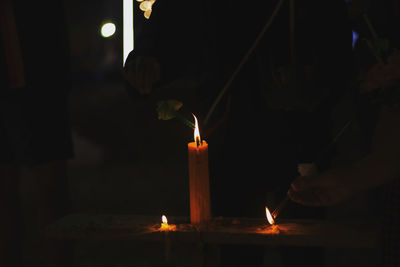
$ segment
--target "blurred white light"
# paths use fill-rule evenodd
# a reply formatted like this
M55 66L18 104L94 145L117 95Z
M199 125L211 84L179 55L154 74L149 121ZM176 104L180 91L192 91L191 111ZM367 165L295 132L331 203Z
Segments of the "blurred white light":
M133 8L133 1L135 0L123 0L123 66L125 63L126 59L129 54L134 48L134 39Z
M101 35L105 38L111 37L115 32L116 31L116 27L114 23L109 22L102 25L101 30Z

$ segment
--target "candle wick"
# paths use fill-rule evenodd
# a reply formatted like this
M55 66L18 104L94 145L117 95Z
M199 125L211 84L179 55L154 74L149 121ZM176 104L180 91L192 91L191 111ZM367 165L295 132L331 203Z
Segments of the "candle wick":
M196 143L197 147L199 147L201 143L200 142L200 138L198 137L196 137Z

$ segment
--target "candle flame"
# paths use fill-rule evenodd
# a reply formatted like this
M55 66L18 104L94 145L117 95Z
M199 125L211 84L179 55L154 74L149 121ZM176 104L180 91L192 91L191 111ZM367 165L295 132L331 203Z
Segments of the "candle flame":
M267 220L268 220L269 224L274 225L275 222L273 217L270 212L267 206L265 208Z
M196 141L196 143L198 147L201 143L201 140L200 135L198 123L196 116L193 114L192 114L195 120L194 138L195 143Z
M164 215L162 215L162 221L161 225L159 229L159 231L176 231L177 228L176 225L172 225L174 224L169 225L168 222L167 217Z
M164 224L168 224L168 221L166 216L164 215L162 215L162 223Z

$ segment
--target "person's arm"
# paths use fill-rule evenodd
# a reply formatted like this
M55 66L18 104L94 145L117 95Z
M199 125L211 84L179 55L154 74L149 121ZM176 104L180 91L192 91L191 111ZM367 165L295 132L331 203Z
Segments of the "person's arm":
M296 202L304 205L315 206L330 206L344 201L357 193L389 182L400 177L400 111L392 111L387 107L384 106L381 111L380 119L375 130L373 147L372 152L351 166L344 168L335 168L314 176L299 177L292 183L291 188L288 193L291 199Z
M374 133L374 140L372 153L354 164L353 168L352 168L360 189L367 189L384 184L400 177L400 111L391 111L388 107L383 106L377 126Z

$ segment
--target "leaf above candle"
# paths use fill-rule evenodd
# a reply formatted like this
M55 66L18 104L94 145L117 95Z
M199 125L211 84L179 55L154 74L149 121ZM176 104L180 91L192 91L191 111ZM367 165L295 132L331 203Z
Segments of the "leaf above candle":
M177 100L169 99L171 100L159 101L157 104L158 119L163 120L169 120L175 118L179 119L180 120L189 127L193 129L195 128L194 124L188 120L182 115L177 111L183 106L183 103Z
M170 99L170 100L159 101L157 104L158 119L163 120L169 120L174 118L177 116L177 112L183 105L183 103L177 100Z

